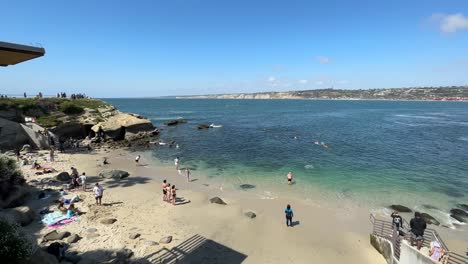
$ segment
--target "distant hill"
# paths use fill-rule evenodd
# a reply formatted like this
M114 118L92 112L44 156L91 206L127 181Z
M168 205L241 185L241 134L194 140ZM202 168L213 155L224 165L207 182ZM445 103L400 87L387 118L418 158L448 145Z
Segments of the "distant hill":
M429 100L452 101L468 101L468 86L451 86L449 87L433 87L411 88L400 88L356 90L324 89L281 92L240 93L236 94L217 94L209 95L187 96L179 96L175 98L186 99L190 98L195 99L326 99L349 100Z

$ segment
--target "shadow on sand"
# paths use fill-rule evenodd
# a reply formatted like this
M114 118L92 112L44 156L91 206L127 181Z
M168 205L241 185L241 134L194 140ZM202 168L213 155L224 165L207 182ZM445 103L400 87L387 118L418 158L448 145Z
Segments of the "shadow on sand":
M213 264L217 263L236 264L242 263L248 256L209 239L197 234L171 249L163 248L144 257L147 263L162 263L166 264L179 263L196 263Z

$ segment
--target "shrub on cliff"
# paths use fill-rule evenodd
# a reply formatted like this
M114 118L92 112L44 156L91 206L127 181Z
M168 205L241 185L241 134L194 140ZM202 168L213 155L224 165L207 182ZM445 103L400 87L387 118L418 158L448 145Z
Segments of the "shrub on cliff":
M5 155L0 155L0 199L5 199L9 196L11 191L15 190L15 186L23 185L26 182L20 170L19 169L15 160Z
M80 106L72 102L64 102L60 104L59 109L61 111L66 114L72 114L70 115L76 114L80 114L84 112L84 109Z
M9 263L13 264L20 263L27 263L29 258L33 251L34 247L32 242L26 234L22 230L17 224L8 222L4 219L0 218L0 260L4 263Z

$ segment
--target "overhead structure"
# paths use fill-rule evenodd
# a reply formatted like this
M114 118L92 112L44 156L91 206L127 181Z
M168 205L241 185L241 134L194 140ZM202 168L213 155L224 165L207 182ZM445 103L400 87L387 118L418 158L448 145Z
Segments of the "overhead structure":
M0 42L0 66L6 66L13 65L29 60L44 56L45 52L44 48L29 46L11 43L5 42Z

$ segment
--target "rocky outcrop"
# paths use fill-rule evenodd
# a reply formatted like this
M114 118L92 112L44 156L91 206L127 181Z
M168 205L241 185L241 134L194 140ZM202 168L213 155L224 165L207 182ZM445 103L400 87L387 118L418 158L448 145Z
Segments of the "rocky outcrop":
M128 172L121 170L109 170L107 171L102 171L99 175L100 177L110 179L110 178L115 179L122 179L128 177L129 177L130 174Z
M59 139L63 141L70 138L83 138L87 136L86 131L84 125L77 122L67 122L60 124L54 128L51 128L50 131L54 133Z
M0 216L12 222L20 224L21 226L25 226L30 224L35 218L35 214L33 210L28 206L21 206L14 208L5 210L0 213Z
M18 123L1 118L0 119L0 150L7 150L14 149L25 144L31 144L31 141L21 125Z
M71 178L68 172L62 172L58 174L58 176L57 174L55 178L60 181L66 182L71 180Z
M151 122L151 121L139 115L119 112L115 115L109 117L106 121L98 123L90 129L96 133L102 130L106 136L115 140L121 140L125 138L125 132L133 133L137 133L141 131L151 131L155 128Z
M461 209L455 208L454 208L450 210L450 216L455 219L459 221L460 222L466 222L467 219L468 221L468 212Z
M413 211L409 208L405 206L401 205L391 205L390 208L399 212L403 212L401 213L407 212L411 212Z

